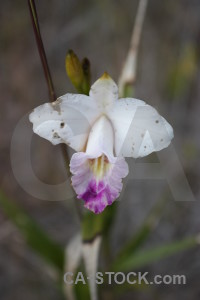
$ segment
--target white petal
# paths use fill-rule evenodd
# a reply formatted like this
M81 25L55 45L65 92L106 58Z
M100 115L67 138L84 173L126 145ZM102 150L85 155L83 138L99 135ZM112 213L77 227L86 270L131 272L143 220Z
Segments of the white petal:
M82 239L80 234L76 234L69 242L65 250L65 272L69 274L70 271L73 275L75 273L79 265L82 255ZM68 300L74 300L76 299L73 287L73 285L69 284L68 285L65 281L64 290Z
M111 123L106 116L101 116L95 123L92 128L89 135L88 140L86 151L87 154L92 155L95 157L99 157L103 154L105 154L111 161L113 157L114 141L114 134L113 129Z
M46 103L36 108L30 115L30 120L33 124L33 131L40 136L48 140L53 144L66 143L76 151L80 151L84 149L91 127L99 114L98 109L95 102L91 100L88 96L76 94L67 94L57 99L54 103Z
M102 237L101 236L97 236L93 241L87 243L83 243L82 249L83 255L84 264L85 264L86 273L90 280L89 281L90 295L92 300L96 300L98 299L97 290L97 284L95 279L96 277L96 273L98 269L99 252L102 239Z
M105 112L111 108L114 103L114 101L118 99L118 88L116 84L112 79L107 73L104 73L103 76L98 79L92 86L90 90L90 95L93 100L97 103L97 105L102 112Z
M115 153L117 156L132 157L136 158L145 156L155 151L158 151L162 149L167 147L170 143L173 136L173 130L170 124L152 107L144 102L140 100L129 98L124 99L120 99L115 105L108 115L113 125L115 133Z

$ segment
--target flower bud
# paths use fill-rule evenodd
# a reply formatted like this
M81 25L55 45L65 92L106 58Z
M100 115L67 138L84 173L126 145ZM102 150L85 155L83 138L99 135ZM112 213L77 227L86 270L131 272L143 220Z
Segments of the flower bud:
M84 76L82 66L80 61L76 54L71 50L69 50L66 56L65 64L66 68L66 71L69 78L72 83L77 90L78 92L82 93L82 86L84 78Z
M84 76L83 85L82 84L83 92L84 94L89 95L89 93L91 82L91 78L90 61L86 58L85 57L82 61L82 68Z

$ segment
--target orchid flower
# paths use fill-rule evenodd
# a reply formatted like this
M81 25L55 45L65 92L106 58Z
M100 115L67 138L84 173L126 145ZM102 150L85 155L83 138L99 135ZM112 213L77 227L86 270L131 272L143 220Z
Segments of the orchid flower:
M126 98L118 99L118 87L108 74L104 73L92 86L90 90L89 96L78 94L65 94L52 103L46 103L34 109L30 116L30 120L33 124L33 131L40 136L48 140L53 144L65 143L77 152L72 155L70 163L70 168L72 175L72 185L79 199L83 199L85 207L97 214L102 212L108 204L110 206L119 195L122 189L122 178L126 177L128 173L128 165L125 160L125 156L134 158L143 157L155 151L161 150L169 145L173 137L173 130L171 126L154 108L143 101L131 98Z

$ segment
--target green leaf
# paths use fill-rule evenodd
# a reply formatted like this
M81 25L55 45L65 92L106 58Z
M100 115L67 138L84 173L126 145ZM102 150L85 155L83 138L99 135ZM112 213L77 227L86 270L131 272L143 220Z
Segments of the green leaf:
M85 284L82 282L81 281L76 284L74 284L74 290L76 297L76 299L81 300L90 299L90 293L87 277L84 271L83 265L82 264L74 277L74 282L77 277L78 272L81 272L83 275L85 282Z
M164 199L159 199L158 201L151 210L148 216L145 220L141 227L137 232L128 242L122 249L115 260L119 261L124 258L137 251L140 246L146 241L149 235L155 227L161 217L162 213L165 209L165 204L167 199L166 195L162 198Z
M24 238L28 245L36 252L45 260L53 266L60 272L64 271L63 270L64 264L64 251L61 246L60 246L52 240L48 236L35 222L35 221L26 214L17 204L12 201L8 199L4 193L0 191L0 203L2 208L4 212L11 221L17 226Z
M75 291L76 299L81 300L90 299L90 293L88 283L86 282L85 286L83 283L79 283L75 285Z
M111 269L114 271L127 271L134 268L140 268L146 265L167 257L174 254L178 253L181 251L189 249L197 245L198 245L198 239L195 235L195 237L192 237L177 241L167 244L153 248L141 251L138 251L128 256L122 260L114 262L114 263Z

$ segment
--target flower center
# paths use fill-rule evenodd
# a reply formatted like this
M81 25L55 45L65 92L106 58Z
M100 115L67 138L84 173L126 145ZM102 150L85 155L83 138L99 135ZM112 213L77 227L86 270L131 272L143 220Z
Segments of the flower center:
M90 159L89 162L89 166L94 175L98 180L102 179L109 170L111 166L109 162L107 157L103 154L103 155L94 159Z

